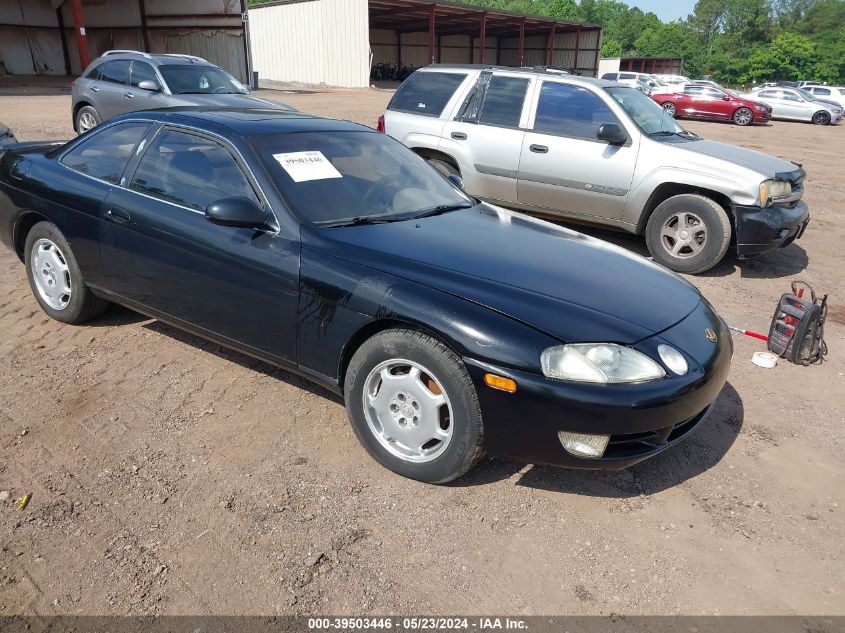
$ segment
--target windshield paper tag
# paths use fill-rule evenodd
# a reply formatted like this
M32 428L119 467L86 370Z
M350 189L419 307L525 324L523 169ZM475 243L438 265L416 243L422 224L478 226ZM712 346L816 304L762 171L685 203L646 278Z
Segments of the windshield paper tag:
M296 182L301 182L337 178L342 178L342 174L336 169L320 151L307 151L303 152L273 154L274 158L290 176Z

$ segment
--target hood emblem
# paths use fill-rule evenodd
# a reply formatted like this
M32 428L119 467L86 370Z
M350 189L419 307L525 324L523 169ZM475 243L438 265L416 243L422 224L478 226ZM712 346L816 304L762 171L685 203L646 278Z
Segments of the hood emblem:
M710 328L706 328L705 330L705 334L706 336L712 343L716 343L718 339L716 333Z

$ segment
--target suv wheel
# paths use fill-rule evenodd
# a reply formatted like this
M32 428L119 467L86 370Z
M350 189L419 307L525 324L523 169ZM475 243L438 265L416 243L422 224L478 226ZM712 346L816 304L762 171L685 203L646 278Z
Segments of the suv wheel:
M76 129L78 134L82 134L100 125L101 119L95 108L91 106L84 106L77 112L76 119Z
M472 381L462 361L440 341L421 332L405 329L392 329L377 334L362 344L352 357L344 381L345 402L352 427L362 446L382 465L403 476L430 483L447 483L465 474L483 455L483 426L479 401Z
M743 107L736 110L733 115L733 120L736 125L743 126L747 126L753 122L753 115L752 111L748 108Z
M716 265L724 256L727 251L731 236L731 225L725 210L712 199L696 194L682 194L667 199L657 207L648 220L645 233L647 245L654 260L674 271L691 274L705 271Z
M445 177L447 177L454 175L460 177L460 170L454 165L444 160L431 158L426 161Z
M816 125L829 125L831 121L831 117L829 113L822 111L813 115L812 122Z

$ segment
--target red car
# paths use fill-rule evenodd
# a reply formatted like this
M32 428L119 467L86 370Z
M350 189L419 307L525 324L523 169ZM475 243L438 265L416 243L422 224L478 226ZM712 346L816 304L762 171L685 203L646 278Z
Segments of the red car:
M702 85L689 84L683 87L683 92L664 94L653 94L652 99L662 106L668 113L677 118L696 118L712 120L732 120L735 124L743 126L755 123L765 123L771 120L772 108L763 103L746 99L733 92Z

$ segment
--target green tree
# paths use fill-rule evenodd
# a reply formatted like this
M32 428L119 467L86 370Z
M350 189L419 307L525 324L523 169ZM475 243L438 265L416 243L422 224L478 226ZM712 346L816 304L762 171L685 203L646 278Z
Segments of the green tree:
M812 76L817 67L818 61L815 45L809 37L788 31L780 34L768 45L759 46L753 50L749 58L747 71L741 79L745 81L759 81L769 79L778 80Z

